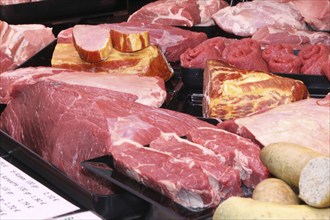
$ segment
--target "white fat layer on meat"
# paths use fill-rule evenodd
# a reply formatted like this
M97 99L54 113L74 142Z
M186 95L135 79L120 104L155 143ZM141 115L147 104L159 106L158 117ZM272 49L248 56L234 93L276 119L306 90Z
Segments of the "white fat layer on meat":
M248 166L248 158L241 152L235 149L234 151L235 155L234 162L235 160L235 163L234 168L238 170L240 174L240 176L243 181L250 178L250 177L252 173L252 169L249 169Z
M183 205L190 208L197 208L206 207L204 206L208 204L204 204L202 199L199 194L194 192L185 190L186 189L181 189L176 195L177 200Z
M164 30L163 33L162 37L158 39L154 39L156 44L159 45L160 45L161 51L165 52L167 48L173 46L177 45L177 44L185 39L183 36L179 35L173 35L168 31Z

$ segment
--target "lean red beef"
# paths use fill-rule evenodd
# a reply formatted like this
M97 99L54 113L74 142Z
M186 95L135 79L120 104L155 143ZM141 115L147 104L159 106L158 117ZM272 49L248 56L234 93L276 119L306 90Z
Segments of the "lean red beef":
M299 29L306 29L306 26L302 16L288 3L280 3L275 0L256 0L252 1L241 2L234 6L230 7L226 7L213 14L212 17L218 26L224 30L230 33L240 36L251 36L259 29L265 26L272 25L280 26L291 27Z
M301 61L298 56L294 55L292 47L289 45L277 44L273 44L271 45L267 45L262 52L262 58L267 62L269 71L275 73L293 73L297 74L300 73Z
M92 91L84 86L69 85L48 80L41 80L34 84L23 86L17 92L14 99L10 101L1 115L0 128L14 138L39 154L46 160L53 164L86 189L96 193L105 193L109 192L105 186L82 171L80 164L81 161L110 153L110 144L123 139L135 141L143 145L148 144L163 132L173 132L181 136L185 135L190 129L198 127L213 127L212 125L185 114L164 109L152 107L133 102L107 96L107 90L99 88Z
M252 38L260 43L262 47L272 44L286 44L290 45L295 49L300 49L307 45L314 45L320 43L324 44L330 47L330 34L326 32L318 32L306 30L301 30L293 28L287 27L282 27L266 26L257 30L252 36Z
M196 1L176 0L158 0L147 4L141 8L130 15L127 21L130 22L141 22L146 23L166 25L177 26L186 26L191 27L195 24L199 24L201 21L199 6Z
M201 145L213 151L226 165L230 166L239 171L241 180L245 186L250 190L244 193L250 194L254 188L258 183L264 179L269 177L269 173L266 167L264 166L259 157L260 150L259 146L248 139L237 136L229 132L225 131L221 129L209 128L205 128L201 127L196 129L191 129L187 136L189 140L193 142Z
M83 72L79 72L70 70L45 67L29 67L6 72L0 75L1 86L0 87L0 103L8 103L15 95L15 93L25 86L37 83L38 81L47 80L52 84L63 84L75 86L82 86L86 87L86 91L89 89L93 90L97 88L107 90L109 95L113 94L118 97L151 106L160 107L164 102L166 97L166 93L164 81L160 78L156 77L147 77L135 75L109 74Z
M303 48L299 51L298 56L302 62L301 73L306 74L321 75L322 73L322 67L323 63L327 61L330 54L330 49L324 45L322 44L316 44L318 45L313 45L307 46Z
M203 42L197 46L193 48L188 48L182 55L181 53L180 60L181 66L187 68L199 68L203 69L205 66L207 60L209 59L213 59L218 60L222 59L222 53L225 47L225 42L223 37L215 37L207 40Z
M148 31L150 39L150 44L158 45L168 61L171 62L175 62L180 60L180 55L188 49L196 46L207 39L207 34L200 32L195 32L175 27L170 26L153 24L129 22L121 22L123 23L101 24L101 25L110 29L112 28L121 31L132 31L137 32ZM58 43L72 43L72 28L69 28L62 31L58 34Z
M163 152L177 159L182 160L194 161L194 163L199 164L204 172L214 184L216 199L219 202L231 196L242 196L241 183L239 172L230 166L225 165L223 161L219 158L217 156L213 151L206 148L201 145L191 142L176 135L177 134L170 133L162 135L150 143L150 148Z
M329 81L330 81L330 53L327 60L328 61L326 61L322 64L321 71L324 76L326 76Z
M233 120L230 120L219 123L218 127L251 139L252 140L261 144L261 146L266 146L275 142L289 142L308 147L328 156L330 155L330 131L329 96L326 100L322 101L322 99L310 98L279 106L275 108L262 113L251 116Z
M30 58L53 41L56 39L52 32L52 29L38 24L14 25L9 25L4 21L0 21L0 73L5 71L14 69Z
M253 40L250 38L245 38L235 41L233 41L228 45L225 48L222 54L224 61L229 62L227 63L231 64L240 69L248 70L263 71L268 72L268 70L267 63L260 57L262 57L262 53L260 45L257 41Z

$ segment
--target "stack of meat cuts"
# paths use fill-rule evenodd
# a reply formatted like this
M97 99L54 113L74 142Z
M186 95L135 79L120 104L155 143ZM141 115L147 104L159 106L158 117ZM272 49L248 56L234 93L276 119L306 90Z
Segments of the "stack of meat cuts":
M53 41L56 39L52 32L52 28L48 28L43 25L36 24L16 25L10 25L3 21L0 21L0 73L5 71L14 69L30 58Z
M143 77L129 75L124 76L69 71L62 69L40 67L21 69L5 73L1 79L7 86L1 92L7 99L7 106L1 115L0 128L18 141L30 148L57 167L90 192L101 194L111 193L113 188L83 170L80 165L82 161L107 154L112 153L119 170L185 206L191 208L204 208L217 206L220 201L233 195L243 196L244 192L248 195L258 182L268 177L268 172L259 159L259 146L249 140L229 133L192 116L177 112L156 107L153 101L149 102L149 106L137 102L148 99L153 100L161 99L163 80L145 77L147 83L143 84ZM205 138L208 130L219 133L225 141L217 141L220 148L228 150L215 152L214 148L208 147L206 143L194 141L194 129L204 129ZM137 81L141 82L145 89L136 94L133 89L140 90ZM188 140L180 138L190 133ZM227 158L234 153L238 155L231 158ZM195 152L190 154L187 148L191 149ZM142 145L150 145L149 149ZM254 169L257 165L261 169ZM148 168L155 167L154 171Z
M228 6L227 2L223 0L194 0L190 1L184 0L158 0L150 3L144 6L140 9L135 12L128 18L127 22L141 22L146 23L167 25L174 26L183 26L190 27L198 25L199 26L207 26L214 25L214 22L211 16L216 12L221 9Z

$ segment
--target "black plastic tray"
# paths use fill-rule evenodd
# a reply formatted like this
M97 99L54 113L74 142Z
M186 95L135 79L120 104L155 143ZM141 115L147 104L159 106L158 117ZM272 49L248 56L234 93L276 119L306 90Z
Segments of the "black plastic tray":
M306 86L308 90L311 95L311 97L319 98L323 97L328 93L330 92L330 83L328 79L324 76L318 75L294 74L283 74L276 73L276 76L277 75L294 79L301 80ZM203 86L203 73L204 69L192 68L187 68L181 67L181 74L182 80L185 86L192 89L198 89L202 90Z
M114 12L112 11L126 10L126 1L114 0L71 0L70 1L64 0L44 0L42 1L9 5L4 5L0 6L0 20L3 20L11 24L34 23L43 23L51 21L60 20L77 17L84 15L89 15L96 14Z
M162 216L162 219L206 219L212 217L215 210L215 208L211 208L202 210L191 210L186 208L146 186L135 181L117 171L116 170L113 163L113 159L111 155L104 155L106 156L99 157L84 161L81 164L83 167L101 177L133 194L151 204L154 208L159 209L159 213L166 213L166 217Z
M61 196L84 210L90 210L94 211L104 218L107 219L121 219L125 218L132 219L142 219L146 214L149 208L149 204L143 200L124 190L118 193L110 195L99 195L90 193L78 185L54 166L44 160L38 155L10 137L7 134L0 130L0 149L1 155L5 156L8 161L40 182Z

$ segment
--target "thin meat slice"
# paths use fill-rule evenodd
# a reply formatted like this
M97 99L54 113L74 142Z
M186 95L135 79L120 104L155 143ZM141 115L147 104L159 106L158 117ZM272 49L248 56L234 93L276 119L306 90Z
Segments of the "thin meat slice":
M298 54L298 56L302 62L301 73L305 74L320 75L322 74L322 64L327 61L330 54L330 50L323 44L318 44L316 45L312 45L304 47Z
M132 31L126 31L124 32L119 30L113 29L111 29L110 32L112 44L114 49L119 50L117 51L128 53L137 51L145 48L149 46L150 45L149 38L149 33L148 31L144 31L140 32L140 31L136 32Z
M219 201L217 191L214 190L213 181L209 179L208 175L204 173L200 165L189 159L177 159L166 153L164 153L155 149L144 147L143 145L130 141L124 140L113 144L111 152L113 156L116 169L143 184L161 193L169 198L186 207L193 209L197 209L210 207L214 207L219 204Z
M262 53L260 44L256 41L250 38L245 38L235 41L233 41L228 45L225 48L222 54L224 60L230 64L231 64L238 68L245 70L251 70L268 72L268 69L267 64L262 58Z
M177 159L186 160L192 160L201 166L203 170L211 179L215 179L217 182L216 190L217 200L222 201L227 198L231 196L242 196L241 183L239 172L231 167L224 164L216 155L212 150L206 148L201 145L191 142L185 139L181 138L175 134L171 133L163 134L161 136L154 140L149 144L150 148L155 149L168 154Z
M84 60L88 62L93 63L103 61L109 57L112 47L111 39L109 30L97 25L74 25L72 33L73 43L80 57Z
M249 189L248 193L252 193L250 190L254 188L258 183L264 179L269 177L269 173L267 169L263 164L259 157L260 149L258 145L254 143L250 140L231 133L221 129L209 128L204 128L200 127L200 128L190 130L187 136L189 140L193 142L201 145L213 151L218 157L222 159L225 164L234 168L238 170L240 174L240 177L244 185Z

